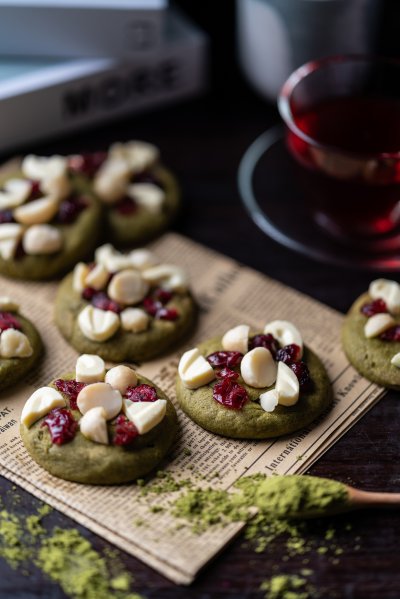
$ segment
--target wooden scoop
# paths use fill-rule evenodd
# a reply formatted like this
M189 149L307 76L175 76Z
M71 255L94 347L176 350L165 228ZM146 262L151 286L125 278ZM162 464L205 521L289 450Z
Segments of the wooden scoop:
M350 486L346 486L349 494L349 509L378 508L400 508L400 493L377 492L363 491Z

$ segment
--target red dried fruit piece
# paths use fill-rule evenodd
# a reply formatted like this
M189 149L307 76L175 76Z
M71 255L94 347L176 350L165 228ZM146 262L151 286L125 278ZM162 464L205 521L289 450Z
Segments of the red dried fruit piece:
M8 329L15 329L19 330L23 327L21 327L21 323L17 320L13 314L9 312L0 312L0 332L4 331Z
M156 319L166 320L171 321L175 321L179 316L178 311L174 308L169 308L161 307L157 312L155 316Z
M13 214L11 210L1 210L0 213L0 224L2 224L14 222L14 219Z
M156 288L153 292L152 296L155 301L160 303L164 305L168 303L172 298L174 294L170 291L162 288Z
M299 361L289 365L290 368L292 369L299 381L300 391L308 391L312 389L313 384L308 367L303 361Z
M98 291L91 287L86 287L82 292L82 296L85 300L90 301L97 292Z
M275 358L276 361L281 361L289 365L294 363L299 360L301 351L300 347L296 344L290 344L285 346L277 351Z
M118 445L123 446L130 445L139 434L138 430L133 423L128 420L125 416L121 414L117 418L115 422L115 432L112 441L114 445Z
M105 292L97 292L91 296L91 301L92 305L102 310L107 311L111 311L117 313L117 314L121 312L123 308L115 301L111 300Z
M114 205L115 208L120 214L124 215L128 215L132 214L137 211L138 207L135 201L131 198L127 196L124 196L119 202Z
M88 206L88 202L83 198L79 196L73 196L68 198L61 202L56 218L57 222L64 224L72 224L77 218L82 211Z
M379 337L380 339L384 341L399 342L400 340L400 325L397 325L383 332Z
M68 396L69 401L71 409L77 410L77 397L80 392L86 385L85 383L77 381L73 379L71 380L57 379L54 384L58 391Z
M280 347L278 341L274 338L272 334L259 334L249 339L249 351L257 347L263 347L269 350L274 358L276 354Z
M384 313L388 312L387 305L383 299L377 299L365 304L361 308L361 313L367 317L370 317L376 314L380 313Z
M78 424L69 409L64 408L56 408L50 412L42 423L42 427L47 426L49 430L52 442L58 445L61 445L70 441L74 438L78 427Z
M68 168L74 172L83 174L90 178L94 176L107 157L107 152L94 152L92 153L84 153L79 155L71 156L68 161Z
M153 402L157 400L157 393L155 388L146 384L142 384L135 387L129 386L126 390L124 397L134 402Z
M216 383L213 389L213 399L224 406L230 409L234 409L238 410L243 408L244 404L248 401L248 395L246 389L230 378L225 378Z
M211 354L206 357L207 361L215 368L220 368L228 367L233 368L239 365L243 357L242 353L234 351L219 351Z
M41 191L41 182L38 180L31 180L30 183L31 183L31 187L30 194L28 200L29 201L35 200L44 195Z
M228 368L224 368L221 370L216 372L216 377L220 379L226 379L235 380L239 378L239 373L236 372Z
M143 303L143 307L146 312L151 316L155 317L157 313L163 306L161 302L154 299L150 296L148 296L144 298Z

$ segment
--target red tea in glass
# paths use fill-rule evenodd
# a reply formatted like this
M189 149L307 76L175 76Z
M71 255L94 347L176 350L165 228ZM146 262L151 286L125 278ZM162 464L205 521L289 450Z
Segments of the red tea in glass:
M362 238L374 238L390 233L400 224L400 61L345 56L327 58L317 62L308 63L293 73L284 86L279 99L279 107L286 124L286 141L291 153L299 165L298 171L300 184L305 188L310 208L317 223L332 234L350 241Z

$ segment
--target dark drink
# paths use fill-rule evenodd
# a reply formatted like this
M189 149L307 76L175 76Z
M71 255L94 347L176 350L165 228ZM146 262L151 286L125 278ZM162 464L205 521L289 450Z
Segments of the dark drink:
M334 234L347 236L379 235L389 232L400 223L400 102L394 99L354 96L322 101L306 111L297 111L295 106L291 105L293 122L304 136L289 128L287 135L287 143L294 157L304 168L298 168L302 184L307 187L307 193L312 211L318 223Z

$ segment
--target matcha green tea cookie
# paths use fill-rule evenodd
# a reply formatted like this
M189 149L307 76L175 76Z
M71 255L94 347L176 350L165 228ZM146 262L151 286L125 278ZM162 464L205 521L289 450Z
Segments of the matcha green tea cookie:
M193 421L209 431L232 438L261 439L286 435L308 425L325 411L331 404L333 399L331 385L324 367L318 357L309 349L303 346L302 338L297 328L290 322L277 320L266 325L263 334L250 333L250 326L240 325L226 332L222 338L216 337L183 354L179 364L177 382L177 397L181 407Z
M11 277L34 280L48 279L68 270L78 261L88 256L95 247L100 226L101 208L98 201L90 191L89 180L75 174L69 168L67 159L60 156L54 156L47 158L30 155L24 158L19 172L0 180L0 273Z
M71 274L62 281L57 294L55 306L55 321L64 337L80 352L96 354L109 361L142 361L163 353L180 340L193 328L196 315L196 307L189 290L187 276L183 269L171 264L160 263L153 253L145 249L134 250L127 254L121 254L108 244L96 249L94 262L90 264L79 263Z
M179 190L175 177L161 163L158 150L154 145L141 141L130 141L112 145L107 153L98 153L91 155L70 157L70 163L74 166L75 170L91 177L94 191L104 206L108 225L108 234L111 240L118 245L136 245L143 244L155 237L168 227L178 211L180 200Z
M346 316L342 332L342 341L344 350L349 360L358 372L371 381L383 386L400 390L400 286L397 282L384 279L377 279L370 284L368 292L356 300Z
M177 421L175 409L162 390L129 367L122 365L116 366L107 371L103 361L99 356L83 354L77 359L75 373L66 375L35 391L26 402L22 411L20 430L25 447L36 462L53 475L71 481L90 484L112 484L125 483L146 475L156 467L168 452L174 440L177 429Z
M33 324L19 313L19 308L18 304L8 297L0 296L0 391L22 380L25 375L34 367L41 355L42 351L42 344L40 336Z

